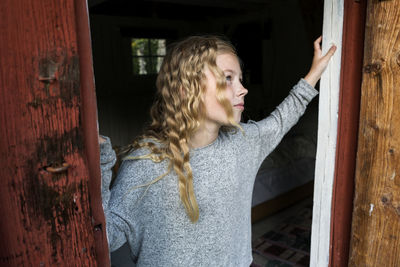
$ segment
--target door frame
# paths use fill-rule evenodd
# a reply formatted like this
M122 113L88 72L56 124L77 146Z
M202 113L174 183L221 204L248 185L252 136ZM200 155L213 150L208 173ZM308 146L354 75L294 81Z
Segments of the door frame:
M347 266L350 239L351 219L354 184L354 176L358 126L362 63L366 2L361 0L324 0L323 39L322 49L325 54L333 42L337 46L337 50L321 79L320 84L318 136L314 189L314 198L311 245L310 266ZM93 130L97 126L91 125L85 129L85 138L87 143L91 143L88 154L88 158L98 158L98 146ZM93 175L92 179L99 176L97 163L93 163L91 170ZM96 110L95 101L88 104L87 113ZM92 191L98 199L97 183L93 183ZM100 255L106 252L106 248L98 248ZM97 117L88 118L87 121L97 122ZM104 236L98 240L104 244ZM86 48L91 47L86 39ZM81 23L85 22L88 18L83 18ZM93 99L94 95L90 95L88 99ZM87 86L94 87L94 83ZM92 72L91 68L86 71Z
M335 43L338 48L327 69L321 78L320 87L318 134L317 154L315 176L313 216L311 245L310 266L347 266L349 254L351 226L351 217L353 208L354 182L360 103L363 49L365 26L366 1L336 0L325 0L324 5L323 36L323 54L329 49L331 43Z
M317 266L319 267L328 266L329 262L330 229L331 219L332 196L335 166L337 133L338 125L338 116L340 81L340 73L341 61L344 0L325 0L324 3L322 51L324 55L333 43L338 47L320 81L319 109L318 122L318 135L315 174L312 224L310 266Z

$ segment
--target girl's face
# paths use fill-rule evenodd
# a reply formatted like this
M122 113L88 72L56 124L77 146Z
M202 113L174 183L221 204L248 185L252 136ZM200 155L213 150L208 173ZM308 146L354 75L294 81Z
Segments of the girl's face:
M242 74L238 59L235 55L228 53L224 54L217 55L216 62L217 66L224 72L227 86L225 91L224 91L226 99L231 103L233 112L233 117L236 122L239 123L241 119L241 115L244 109L244 98L248 91L242 84ZM206 109L206 124L214 124L218 127L229 124L226 112L221 104L217 101L216 94L216 79L212 72L207 68L205 69L206 83L206 90L204 98L204 102Z

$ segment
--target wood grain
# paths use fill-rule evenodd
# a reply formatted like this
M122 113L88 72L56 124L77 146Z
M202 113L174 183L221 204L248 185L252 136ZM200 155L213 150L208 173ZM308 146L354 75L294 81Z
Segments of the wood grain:
M399 62L400 48L400 0L384 1L368 1L367 10L362 87L361 96L360 123L356 170L354 209L353 213L351 247L349 266L399 266L400 260L400 156L400 109L400 66Z
M4 217L0 221L0 266L96 266L95 250L88 189L88 174L82 134L79 59L77 48L76 21L74 0L40 0L2 0L0 6L0 66L0 168L1 172L0 187L0 215ZM58 169L66 162L70 167Z

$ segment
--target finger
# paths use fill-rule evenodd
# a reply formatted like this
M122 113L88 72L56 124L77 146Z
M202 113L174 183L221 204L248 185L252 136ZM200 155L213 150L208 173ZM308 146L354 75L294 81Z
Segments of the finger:
M323 62L326 62L326 65L328 63L334 54L336 50L336 46L333 45L328 51L321 59Z
M314 53L320 55L322 51L321 48L320 44L322 40L322 36L319 37L319 38L314 41Z
M321 42L322 40L322 36L321 36L315 40L314 43L314 48L319 47L320 47Z
M337 48L335 45L332 45L331 47L326 54L325 57L329 57L329 58L333 56Z

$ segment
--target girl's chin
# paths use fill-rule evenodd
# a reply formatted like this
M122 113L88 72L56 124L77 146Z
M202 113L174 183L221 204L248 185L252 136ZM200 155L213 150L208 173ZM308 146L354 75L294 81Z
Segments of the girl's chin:
M235 117L235 119L236 123L240 123L242 118L242 113L241 113L239 114Z

